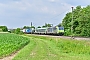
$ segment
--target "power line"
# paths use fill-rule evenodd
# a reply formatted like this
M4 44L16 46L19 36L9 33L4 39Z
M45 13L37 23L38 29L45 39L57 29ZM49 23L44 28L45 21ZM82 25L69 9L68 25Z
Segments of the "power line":
M69 9L61 13L56 16L51 18L52 19L61 15L67 11L71 10Z

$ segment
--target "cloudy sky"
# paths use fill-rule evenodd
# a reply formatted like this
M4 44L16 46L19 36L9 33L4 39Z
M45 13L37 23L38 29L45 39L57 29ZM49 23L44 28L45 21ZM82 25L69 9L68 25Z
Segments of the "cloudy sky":
M62 22L62 20L64 17L66 13L70 11L72 6L74 7L79 5L84 6L86 6L90 4L90 0L0 0L0 25L5 25L9 28L14 28L21 27L25 26L23 25L30 26L30 22L32 22L34 26L41 26L45 24L45 23L49 23L55 25L56 25Z

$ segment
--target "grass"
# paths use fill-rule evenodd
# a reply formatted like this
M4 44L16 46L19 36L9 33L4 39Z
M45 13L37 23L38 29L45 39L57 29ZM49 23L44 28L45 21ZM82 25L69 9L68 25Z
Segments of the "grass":
M30 40L28 38L20 36L15 34L5 33L0 33L0 58L2 58L6 56L10 55L23 47L27 44L28 44Z
M18 56L15 56L13 60L90 60L90 41L82 41L72 40L57 38L46 37L40 36L28 35L24 35L30 39L30 43L21 50L20 51L17 55Z

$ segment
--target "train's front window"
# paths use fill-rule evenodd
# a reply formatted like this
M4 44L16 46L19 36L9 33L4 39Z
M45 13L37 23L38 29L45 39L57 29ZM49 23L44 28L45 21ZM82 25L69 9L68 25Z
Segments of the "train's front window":
M59 27L59 30L64 30L64 27Z

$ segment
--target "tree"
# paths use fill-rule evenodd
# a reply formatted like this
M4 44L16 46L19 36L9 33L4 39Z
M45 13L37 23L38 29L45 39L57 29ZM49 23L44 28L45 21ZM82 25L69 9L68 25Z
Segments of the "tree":
M1 28L3 32L7 32L8 30L7 26L0 26L0 28Z
M49 24L45 23L46 24L41 27L52 27L53 24Z
M20 28L17 28L15 31L16 34L19 34L20 32Z
M29 28L33 28L36 29L34 28L36 27L32 26Z
M89 37L90 35L90 5L86 6L88 7L81 8L81 6L77 6L76 9L73 10L73 22L72 19L72 12L67 13L62 22L63 27L64 26L66 34L64 35L71 35L70 31L71 33L71 26L73 25L72 29L73 27L72 31L73 29L73 34L76 36L85 36Z
M61 27L62 25L62 23L60 23L56 26Z
M23 29L30 28L29 26L24 26Z
M62 22L62 24L64 27L65 31L65 35L70 35L71 34L70 30L71 32L71 27L72 21L71 23L72 17L72 13L70 12L68 13L67 13Z
M11 33L15 33L15 30L17 29L11 29L11 31L10 29Z
M41 28L39 25L37 28Z

